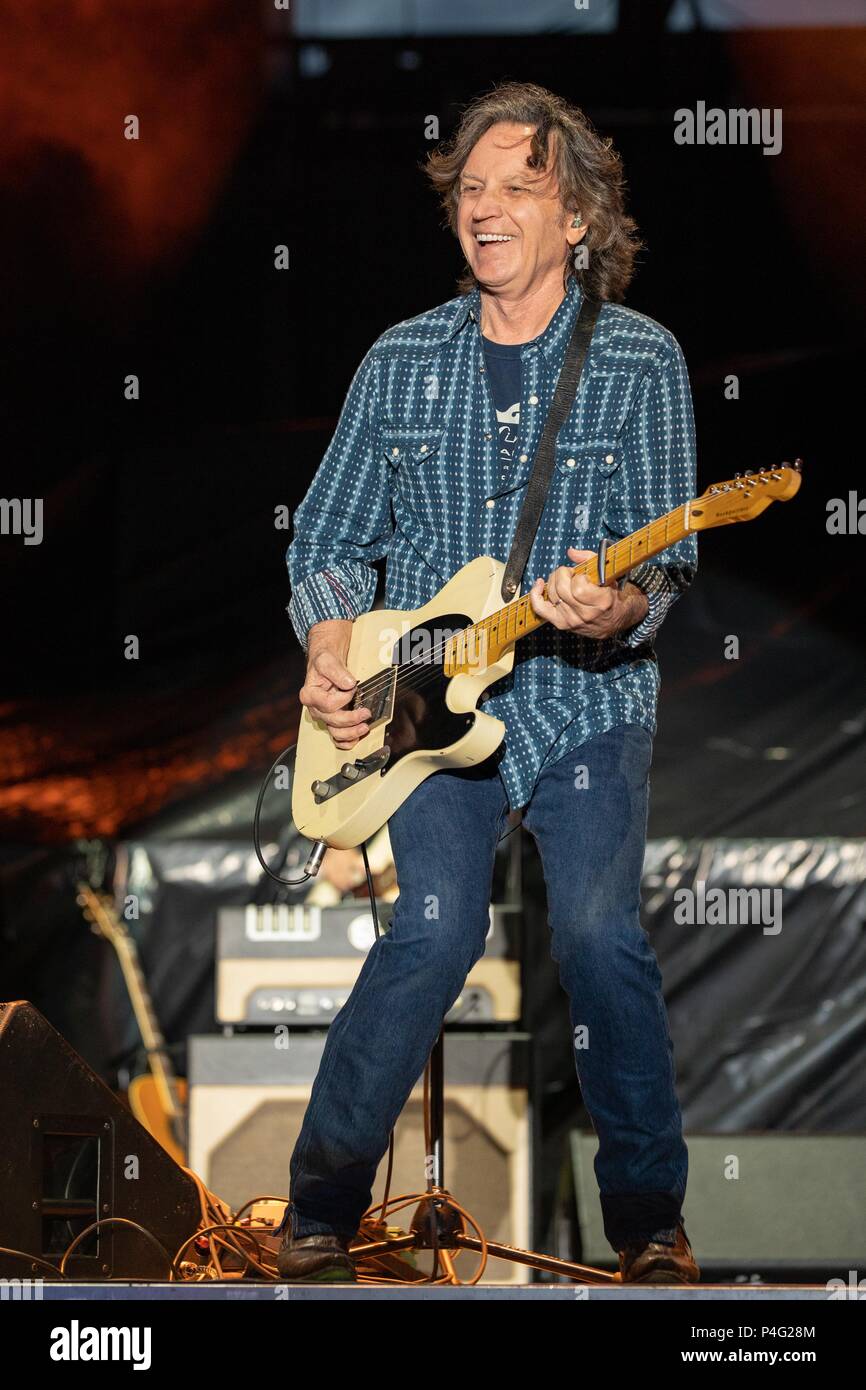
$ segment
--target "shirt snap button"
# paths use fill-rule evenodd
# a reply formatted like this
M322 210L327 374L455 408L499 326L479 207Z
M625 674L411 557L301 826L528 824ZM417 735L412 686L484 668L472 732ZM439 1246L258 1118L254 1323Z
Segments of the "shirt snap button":
M487 499L486 504L485 504L488 509L492 509L495 505L494 499Z
M529 397L529 402L531 405L535 405L539 403L539 399L536 394Z
M422 444L420 447L420 452L423 453L427 452L428 448L427 444Z
M520 455L519 461L522 463L528 462L528 455L524 453Z
M609 464L614 463L614 456L612 453L608 453L605 457L605 462Z
M393 457L398 456L400 451L398 447L393 447L391 451Z
M566 461L566 467L572 468L576 466L576 460L573 458L568 458Z

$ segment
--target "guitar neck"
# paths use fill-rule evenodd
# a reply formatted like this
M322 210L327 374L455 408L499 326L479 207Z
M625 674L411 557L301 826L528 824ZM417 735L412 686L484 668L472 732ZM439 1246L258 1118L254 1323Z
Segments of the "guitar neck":
M115 937L112 941L126 982L131 1003L147 1054L148 1064L153 1075L165 1109L173 1118L180 1117L183 1109L179 1099L175 1073L167 1052L164 1038L154 1013L139 961L136 947L130 937Z
M444 665L445 673L450 676L492 665L520 638L544 625L548 621L538 616L532 608L528 595L523 595L450 639ZM694 503L690 501L607 547L604 576L600 576L597 556L571 568L572 575L584 574L592 583L598 584L622 578L638 565L667 549L689 534L689 511ZM548 598L546 585L542 597Z

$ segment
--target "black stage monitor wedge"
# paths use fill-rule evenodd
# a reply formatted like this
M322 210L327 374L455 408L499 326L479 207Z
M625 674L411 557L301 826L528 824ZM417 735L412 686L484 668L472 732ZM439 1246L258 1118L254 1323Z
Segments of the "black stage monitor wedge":
M168 1253L166 1258L141 1233L124 1226L105 1224L78 1245L66 1265L66 1275L80 1279L123 1278L161 1280L168 1278L168 1263L199 1224L200 1206L196 1185L31 1003L19 1001L0 1005L0 1246L36 1257L56 1267L75 1238L97 1219L124 1218L144 1226ZM42 1265L0 1251L0 1275L5 1278L52 1277Z

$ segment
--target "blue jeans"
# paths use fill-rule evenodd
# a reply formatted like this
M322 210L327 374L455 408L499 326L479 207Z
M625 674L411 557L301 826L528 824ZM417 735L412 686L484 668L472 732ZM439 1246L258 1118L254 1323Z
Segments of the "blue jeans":
M652 736L642 727L627 724L595 737L541 773L522 821L538 844L546 883L552 954L569 1000L579 1086L600 1142L595 1164L607 1239L614 1248L676 1226L685 1192L688 1160L675 1086L673 1051L655 953L639 920L640 886L645 843ZM420 785L390 819L389 830L400 890L391 927L371 948L349 999L332 1022L290 1168L291 1200L283 1223L297 1236L328 1232L353 1237L371 1198L372 1185L393 1128L472 966L484 952L495 848L509 815L505 791L495 766L435 774Z

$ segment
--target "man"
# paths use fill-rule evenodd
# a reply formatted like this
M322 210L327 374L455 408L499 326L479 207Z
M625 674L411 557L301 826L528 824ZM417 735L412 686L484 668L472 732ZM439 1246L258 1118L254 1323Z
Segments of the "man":
M411 609L427 602L459 567L481 554L505 560L572 326L585 294L603 301L574 405L558 436L553 478L523 583L545 625L521 641L513 673L488 689L485 709L506 722L505 745L479 769L436 773L416 789L388 823L400 890L391 930L371 949L352 995L333 1022L292 1162L279 1268L288 1279L353 1277L348 1253L390 1133L469 970L484 950L494 850L510 810L519 808L540 849L547 887L552 949L569 1000L579 1081L600 1142L596 1163L605 1227L625 1280L690 1283L700 1277L680 1217L688 1169L660 971L638 916L658 678L652 640L670 605L691 580L697 561L693 538L636 569L624 586L595 586L570 571L606 537L622 537L694 493L694 430L686 368L676 339L653 320L620 306L639 243L624 209L620 160L578 110L537 85L506 84L470 105L451 144L427 162L466 260L465 294L382 333L353 379L332 443L299 510L289 553L292 622L309 660L300 700L346 750L366 732L369 711L347 709L356 680L345 664L352 619L373 605L376 559L387 556L385 607Z

